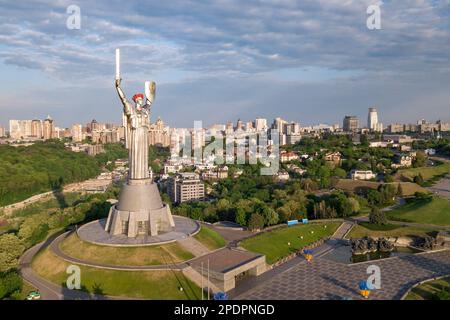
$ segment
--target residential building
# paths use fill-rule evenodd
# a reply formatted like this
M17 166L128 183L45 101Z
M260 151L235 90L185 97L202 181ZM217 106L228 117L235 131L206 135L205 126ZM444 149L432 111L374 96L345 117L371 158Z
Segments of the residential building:
M355 116L345 116L344 120L343 121L343 130L346 132L353 132L358 131L359 127L359 119Z
M43 121L43 139L46 140L51 139L54 137L55 125L53 120L50 116L46 116L48 117Z
M74 124L72 127L71 131L72 139L73 142L79 142L83 141L83 136L82 125L80 124Z
M175 203L180 203L192 201L200 201L204 200L205 194L205 188L203 183L200 179L198 174L194 173L180 173L175 176L168 179L167 182L167 192L171 199Z
M166 147L170 146L170 128L165 126L164 122L159 118L158 118L156 122L150 126L149 131L149 145L153 145L152 146L156 145L164 147Z

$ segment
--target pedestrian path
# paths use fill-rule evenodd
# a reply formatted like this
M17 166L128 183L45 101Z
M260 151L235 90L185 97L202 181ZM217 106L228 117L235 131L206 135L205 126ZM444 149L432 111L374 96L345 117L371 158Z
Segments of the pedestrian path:
M355 224L349 221L344 221L336 231L331 238L334 239L343 239L348 232L353 228L354 225Z

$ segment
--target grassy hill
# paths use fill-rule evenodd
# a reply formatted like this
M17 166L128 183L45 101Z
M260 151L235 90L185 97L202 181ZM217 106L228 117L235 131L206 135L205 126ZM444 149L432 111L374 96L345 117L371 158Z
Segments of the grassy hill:
M421 199L412 199L402 206L387 213L387 219L408 222L412 222L447 226L450 225L450 200L437 197L432 197L431 200Z
M376 190L383 183L371 181L366 181L346 179L340 179L335 187L345 191L349 191L358 192L359 189L363 189L365 188L372 189ZM403 191L403 196L411 196L418 192L422 192L426 193L427 190L420 186L414 183L410 182L396 182L387 184L392 184L397 186L401 184Z

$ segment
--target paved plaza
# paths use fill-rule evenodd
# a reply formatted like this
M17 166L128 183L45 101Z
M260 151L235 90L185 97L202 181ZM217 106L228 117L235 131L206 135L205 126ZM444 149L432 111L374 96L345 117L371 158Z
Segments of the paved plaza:
M200 225L194 220L179 216L173 216L175 224L175 228L173 231L161 234L157 236L139 236L131 238L124 235L112 235L104 230L106 219L97 220L84 225L77 230L77 233L82 240L93 243L102 245L121 246L136 246L155 245L172 242L184 239L195 233L199 230Z
M381 289L372 291L370 299L383 300L400 299L412 286L421 281L450 274L450 250L443 251L411 255L350 265L340 263L327 259L323 256L314 259L310 264L298 257L298 262L289 269L272 277L266 281L260 283L256 278L251 285L247 285L250 289L233 297L236 300L246 299L267 300L271 299L278 300L292 299L309 300L363 299L358 293L358 282L366 279L370 276L366 273L368 265L378 265L381 270Z

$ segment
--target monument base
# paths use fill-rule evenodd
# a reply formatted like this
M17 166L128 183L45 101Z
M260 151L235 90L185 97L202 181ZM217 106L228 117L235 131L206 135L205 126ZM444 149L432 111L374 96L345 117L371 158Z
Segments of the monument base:
M105 231L112 235L125 235L129 237L135 237L141 235L157 236L159 234L174 231L175 225L169 206L162 202L157 185L153 183L151 179L134 180L130 179L122 188L119 196L119 200L117 204L111 207L105 227Z

